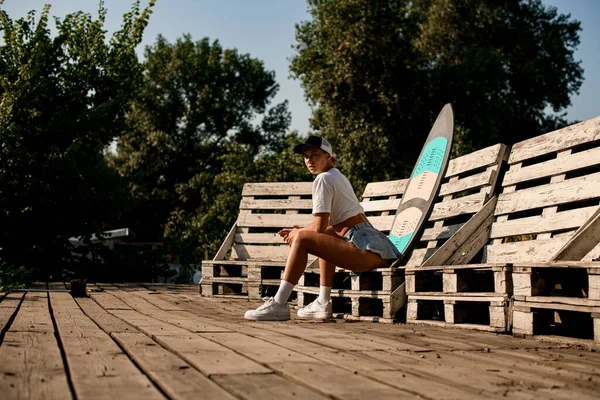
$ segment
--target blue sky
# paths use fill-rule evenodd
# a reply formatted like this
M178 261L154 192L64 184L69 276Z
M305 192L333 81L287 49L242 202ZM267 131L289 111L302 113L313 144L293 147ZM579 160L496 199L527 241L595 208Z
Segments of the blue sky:
M152 44L160 33L172 42L185 33L190 33L195 41L204 37L219 40L224 47L234 48L264 61L266 68L275 71L281 89L275 101L280 102L287 99L292 116L292 128L304 133L308 132L311 111L304 98L304 94L299 82L289 77L289 59L294 53L291 46L295 43L295 24L308 19L306 0L158 0L139 51L140 56L144 45ZM585 79L579 94L572 97L572 106L567 109L567 119L572 120L586 120L600 115L600 28L598 22L600 18L600 0L542 0L547 5L558 7L559 13L568 14L582 22L581 43L575 55L577 60L581 60ZM79 9L97 16L98 0L6 0L2 6L13 19L23 16L31 9L40 10L46 2L52 4L51 15L62 16ZM106 27L110 33L120 26L123 14L129 10L133 0L105 0L105 6L108 10Z

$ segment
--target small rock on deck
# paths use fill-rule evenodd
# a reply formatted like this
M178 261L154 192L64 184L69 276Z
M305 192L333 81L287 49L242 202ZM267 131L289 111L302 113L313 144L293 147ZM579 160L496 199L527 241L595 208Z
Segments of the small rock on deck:
M62 287L52 284L50 289L0 294L0 391L3 399L37 398L116 399L134 398L161 399L213 398L218 399L326 399L412 399L517 398L600 399L600 353L594 343L569 344L517 338L493 333L413 325L337 321L329 323L304 321L293 318L285 323L252 322L242 319L246 310L258 306L261 302L232 299L200 298L195 285L95 284L87 298L74 298Z

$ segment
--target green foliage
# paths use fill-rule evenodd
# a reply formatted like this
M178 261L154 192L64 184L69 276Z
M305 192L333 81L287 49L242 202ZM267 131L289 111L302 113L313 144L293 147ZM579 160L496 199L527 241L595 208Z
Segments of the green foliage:
M0 256L10 265L23 265L27 268L38 268L48 274L62 268L61 263L71 259L68 236L88 236L102 229L102 224L116 220L124 199L119 176L107 166L103 151L124 129L124 118L131 96L140 82L141 70L135 53L155 0L150 0L147 8L140 10L139 0L124 17L123 25L108 42L104 28L106 10L100 1L98 20L81 12L70 14L63 19L55 19L57 34L51 37L48 21L50 6L46 6L36 23L34 10L25 18L13 21L4 10L0 10L0 25L4 40L0 48L0 225Z
M21 289L31 282L32 276L32 271L24 266L20 266L16 267L5 262L0 259L0 291L7 291L15 289Z
M292 75L301 80L308 99L315 108L311 125L330 139L342 156L342 164L352 182L359 188L369 181L405 177L409 174L433 121L445 103L453 103L456 118L458 151L462 152L501 142L509 144L540 134L567 122L561 118L544 115L547 106L559 112L569 105L569 96L578 90L582 82L582 70L572 55L578 43L579 23L542 5L541 1L440 0L368 2L357 0L308 0L311 19L296 26L297 52L291 63Z
M223 49L217 41L210 43L208 37L195 42L187 35L172 44L159 35L155 44L146 48L144 84L128 116L128 132L118 140L118 154L110 160L115 169L128 181L130 192L137 202L127 215L127 225L133 228L141 240L165 241L166 250L175 260L185 265L196 263L213 248L216 236L221 234L221 227L235 218L229 198L222 193L235 189L238 197L246 176L251 176L255 157L261 152L279 152L286 144L284 135L291 121L286 102L268 108L278 89L273 72L265 70L262 62L234 49ZM235 172L225 178L222 174L235 167ZM217 225L207 225L208 221Z

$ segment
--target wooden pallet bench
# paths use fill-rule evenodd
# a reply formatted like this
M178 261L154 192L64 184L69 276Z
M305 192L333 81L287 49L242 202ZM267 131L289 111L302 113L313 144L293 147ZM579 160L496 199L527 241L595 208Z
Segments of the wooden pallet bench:
M277 232L284 228L290 228L294 225L304 226L312 222L312 182L285 182L281 183L248 183L244 185L238 218L225 239L213 260L202 261L202 278L200 289L203 296L244 296L250 299L258 299L265 295L274 295L284 269L289 249Z
M429 221L419 243L407 258L406 267L423 265L429 259L449 264L463 264L469 262L487 242L495 203L491 200L500 172L502 162L506 160L508 153L505 145L499 144L451 160L439 194L439 201L435 204ZM345 319L372 320L387 322L402 318L398 312L406 301L404 283L404 265L400 268L380 268L358 275L342 269L337 269L331 296L347 299L351 306L344 309L351 313L341 313ZM361 203L370 222L382 232L389 233L408 179L383 182L369 183L365 189ZM310 265L296 288L299 306L304 306L311 302L318 291L319 281L318 265Z
M514 334L533 335L542 332L562 332L551 327L559 322L557 314L553 321L547 316L562 310L577 312L576 303L582 306L578 310L586 315L586 320L595 323L595 300L552 295L557 287L569 287L578 274L582 276L583 271L563 273L543 269L559 267L549 261L569 261L574 268L573 260L589 260L600 255L598 206L600 201L600 118L591 120L515 144L511 150L508 163L508 169L502 181L502 192L498 197L488 244L484 248L481 264L464 266L478 271L489 270L498 272L499 266L505 265L502 275L508 280L504 286L494 285L494 296L501 295L512 299L514 286L514 303L507 303L505 331L512 329ZM523 296L520 288L540 278L554 287L542 301L539 296ZM467 296L471 302L482 301L491 294L484 291L477 293L470 291ZM408 322L420 323L425 322L414 310L419 305L414 305ZM407 290L410 303L424 300L421 294ZM438 301L455 296L456 292L446 291L438 296ZM448 266L440 266L437 270L444 275ZM446 316L446 324L457 324ZM537 313L544 316L539 318L540 323L535 323ZM490 321L494 311L490 305ZM505 288L505 292L498 292L498 287ZM478 328L485 329L491 328L486 325ZM473 290L477 287L470 283Z

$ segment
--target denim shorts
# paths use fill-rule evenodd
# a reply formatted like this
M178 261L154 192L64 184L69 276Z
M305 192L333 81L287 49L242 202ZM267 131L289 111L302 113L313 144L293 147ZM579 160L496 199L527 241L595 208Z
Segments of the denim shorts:
M368 222L364 222L356 225L349 229L344 236L347 242L351 243L360 249L370 251L379 254L383 260L394 260L401 257L401 254L387 236L375 228Z

